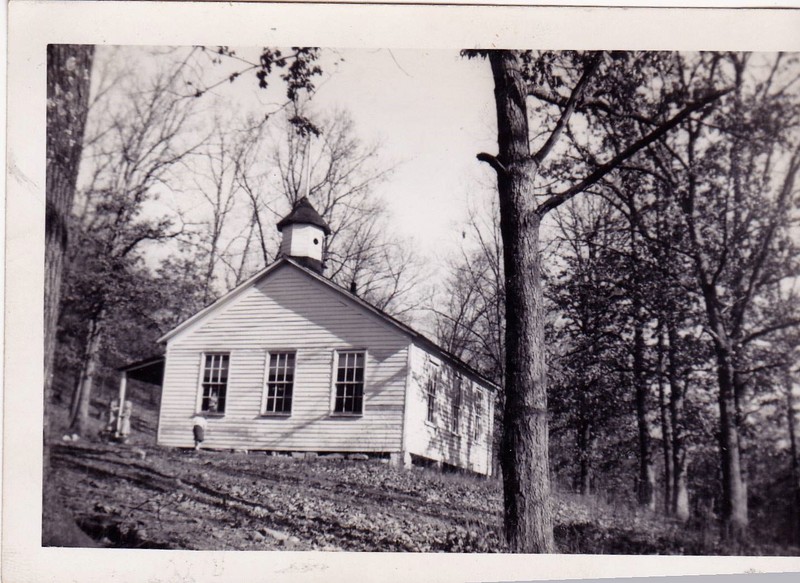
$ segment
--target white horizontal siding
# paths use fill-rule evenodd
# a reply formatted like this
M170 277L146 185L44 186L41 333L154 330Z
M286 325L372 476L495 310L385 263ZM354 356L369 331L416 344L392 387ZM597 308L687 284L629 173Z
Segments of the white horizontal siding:
M411 345L411 372L408 390L405 442L405 450L412 454L486 474L491 473L491 421L493 414L493 393L488 388L464 376L462 384L462 396L458 435L452 431L452 410L453 392L447 383L437 390L434 424L427 421L427 396L425 388L429 368L425 364L430 358L444 368L449 366L419 346ZM479 397L481 401L477 437L475 419L476 401Z
M283 450L347 451L399 451L401 447L402 425L409 339L376 316L367 312L288 263L257 282L231 302L175 336L168 343L158 441L163 445L188 447L193 444L191 419L195 412L200 378L201 356L204 352L230 352L230 365L224 417L209 419L205 443L208 447ZM367 350L364 413L358 417L338 417L330 415L334 351L350 348ZM266 417L260 415L266 357L270 351L295 350L296 358L292 411L290 417Z

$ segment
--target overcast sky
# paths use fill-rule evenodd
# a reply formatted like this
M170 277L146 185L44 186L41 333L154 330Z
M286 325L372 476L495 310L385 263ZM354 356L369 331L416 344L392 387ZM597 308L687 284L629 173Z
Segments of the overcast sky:
M412 236L422 252L441 251L457 243L466 216L468 196L476 203L480 197L492 195L484 187L492 182L492 171L478 162L474 156L481 151L495 152L497 148L491 74L487 61L462 59L457 52L400 50L341 51L345 60L328 82L321 86L314 99L318 106L334 105L345 107L352 113L358 129L365 136L380 135L386 158L400 163L390 179L381 188L381 194L390 206L397 227L408 236Z

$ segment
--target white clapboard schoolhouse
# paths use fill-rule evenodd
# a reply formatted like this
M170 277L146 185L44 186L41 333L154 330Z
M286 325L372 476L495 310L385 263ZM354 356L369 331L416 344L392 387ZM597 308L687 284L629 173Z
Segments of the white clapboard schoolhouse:
M160 338L166 345L157 441L164 446L193 447L192 418L199 413L207 420L203 447L283 452L362 453L389 458L395 464L407 466L414 461L431 462L487 475L491 473L495 385L427 338L324 277L324 252L329 227L304 197L277 226L283 237L278 260Z

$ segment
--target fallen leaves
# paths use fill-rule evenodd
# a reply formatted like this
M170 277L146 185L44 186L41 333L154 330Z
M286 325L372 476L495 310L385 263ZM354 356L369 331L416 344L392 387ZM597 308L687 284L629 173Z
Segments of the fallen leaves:
M123 447L84 443L54 445L51 455L56 468L58 485L69 502L69 510L87 532L106 546L217 550L299 550L487 553L507 551L502 534L502 489L500 481L420 469L402 470L374 460L353 461L327 457L299 460L290 457L185 451L150 447L144 456ZM555 536L561 553L703 554L721 551L662 517L603 507L576 495L557 495L554 500Z

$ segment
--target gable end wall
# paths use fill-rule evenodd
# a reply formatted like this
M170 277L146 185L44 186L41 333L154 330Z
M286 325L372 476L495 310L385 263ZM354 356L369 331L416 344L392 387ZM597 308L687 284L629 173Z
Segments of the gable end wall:
M188 448L193 445L192 418L197 408L203 352L229 352L231 360L224 417L208 419L205 446L216 448L240 448L285 451L397 452L401 450L409 339L390 325L291 265L280 267L201 320L175 335L168 341L158 438L158 444ZM367 349L364 414L355 418L331 415L334 354L341 349ZM267 356L269 350L296 350L294 396L291 415L283 417L261 415Z

